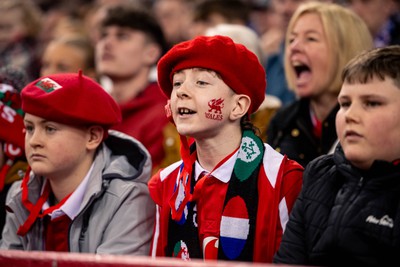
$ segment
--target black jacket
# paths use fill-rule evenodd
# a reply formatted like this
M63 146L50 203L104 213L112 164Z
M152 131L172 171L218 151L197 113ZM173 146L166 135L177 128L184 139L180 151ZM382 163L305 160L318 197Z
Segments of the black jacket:
M323 266L400 266L400 165L380 161L376 161L368 172L363 172L350 165L345 157L339 144L333 155L322 156L309 163L304 173L302 190L295 204L286 227L280 247L274 258L274 263L280 263Z
M390 22L389 37L390 39L388 45L400 45L400 13L398 12L397 12L394 14L389 18Z
M267 143L269 144L276 150L283 154L286 154L289 158L298 162L304 167L312 160L321 155L328 153L337 140L335 121L336 114L339 108L339 105L336 106L322 123L322 135L321 139L317 138L313 133L313 126L310 115L309 100L307 99L300 99L289 105L281 108L270 121L267 132Z

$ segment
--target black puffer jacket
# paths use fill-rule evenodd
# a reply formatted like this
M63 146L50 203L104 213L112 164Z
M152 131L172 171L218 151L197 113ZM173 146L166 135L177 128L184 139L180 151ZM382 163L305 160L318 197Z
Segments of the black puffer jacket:
M267 132L267 143L269 144L276 150L283 154L286 154L289 158L298 162L304 167L312 160L323 154L328 154L337 139L335 123L335 118L339 107L337 104L328 116L322 123L322 135L320 139L314 136L313 131L313 126L310 115L310 108L309 99L300 99L289 105L281 108L270 121Z
M280 247L274 259L274 263L280 263L323 266L400 266L400 165L380 161L376 161L368 172L362 172L350 165L345 157L339 144L333 155L322 156L309 163L304 173L303 180L303 187L290 216Z

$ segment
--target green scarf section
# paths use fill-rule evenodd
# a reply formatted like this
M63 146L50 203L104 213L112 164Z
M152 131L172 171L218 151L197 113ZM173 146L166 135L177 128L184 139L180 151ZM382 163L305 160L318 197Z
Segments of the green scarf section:
M264 152L264 145L261 139L255 135L252 131L246 130L243 135L237 159L234 166L234 172L237 178L241 181L248 179L254 171L259 165L261 161L262 163Z

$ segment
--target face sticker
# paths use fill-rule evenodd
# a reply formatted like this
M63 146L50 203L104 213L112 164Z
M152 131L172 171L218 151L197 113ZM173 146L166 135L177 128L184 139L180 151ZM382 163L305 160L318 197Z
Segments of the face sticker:
M220 120L219 121L223 119L222 110L222 109L224 106L224 99L220 98L218 99L213 99L208 102L208 106L209 108L207 112L205 112L205 116L207 119L218 120Z

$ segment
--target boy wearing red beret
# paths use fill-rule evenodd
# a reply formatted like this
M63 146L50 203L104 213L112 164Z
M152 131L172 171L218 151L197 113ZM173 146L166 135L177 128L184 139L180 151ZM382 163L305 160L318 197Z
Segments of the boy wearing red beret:
M297 163L278 153L265 143L255 134L256 130L248 117L258 109L264 98L266 82L264 70L256 56L242 45L234 43L230 38L221 36L201 37L175 45L158 63L158 76L161 89L170 100L167 110L173 121L181 137L181 160L159 171L149 182L150 193L157 206L156 224L151 251L152 256L178 257L187 260L193 258L216 259L237 261L270 262L279 245L290 211L301 188L303 168Z
M21 93L25 130L25 153L30 167L22 181L14 183L7 196L7 204L8 212L1 242L0 248L9 249L82 252L89 253L148 255L153 227L154 206L148 193L147 182L151 173L151 161L148 151L135 139L119 132L107 130L121 120L121 114L118 106L109 94L95 82L81 73L56 74L42 77L26 86Z

